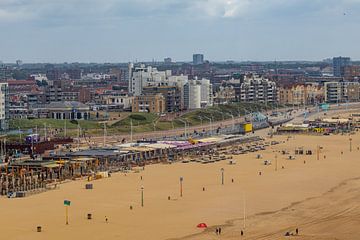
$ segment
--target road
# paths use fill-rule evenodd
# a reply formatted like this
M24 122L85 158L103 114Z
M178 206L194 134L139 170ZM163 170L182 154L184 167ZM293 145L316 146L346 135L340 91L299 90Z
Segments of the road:
M124 139L128 142L143 139L155 139L164 137L179 136L185 133L185 127L170 130L139 133L129 134L106 136L105 141L107 146L119 143ZM233 119L227 119L223 121L214 122L211 125L208 121L206 124L194 126L187 127L186 130L187 134L191 134L195 131L199 132L206 131L211 131L215 132L218 127L223 128L230 127L245 121L244 116L240 117L237 117ZM351 103L349 104L343 104L339 105L335 104L330 106L330 109L326 112L328 116L334 114L341 112L352 111L360 108L360 103ZM318 117L324 116L325 111L320 111L318 112L316 107L308 107L306 111L311 111L307 115L307 119L314 119ZM82 144L86 144L102 146L104 142L104 137L96 136L98 137L91 137L91 142L85 142L83 139L81 140ZM294 119L290 121L299 123L304 120L304 109L293 110ZM256 135L263 135L268 133L270 129L264 129L256 131ZM287 108L280 111L286 111L292 108ZM266 112L269 113L270 111Z

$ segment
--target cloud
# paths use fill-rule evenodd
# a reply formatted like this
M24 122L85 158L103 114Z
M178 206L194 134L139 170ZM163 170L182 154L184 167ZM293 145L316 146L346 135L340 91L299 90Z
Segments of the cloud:
M156 20L173 22L218 20L227 19L241 20L244 19L257 19L266 20L277 19L286 21L300 17L314 16L331 18L331 16L348 12L354 16L360 14L360 0L0 0L0 25L9 22L14 22L31 24L34 23L43 27L65 26L72 27L88 25L109 27L116 26L120 23L131 21L135 21L139 22L143 21Z
M277 58L290 59L315 59L334 55L348 55L356 58L360 57L354 49L360 36L358 31L360 19L360 0L0 0L0 32L9 38L3 38L0 47L0 59L16 59L50 61L105 61L121 59L125 61L139 59L151 59L155 57L171 56L175 59L186 59L194 52L204 52L209 59L256 59L260 60Z
M303 14L302 10L313 12L320 12L324 10L329 12L344 8L359 7L360 0L0 0L0 20L5 21L39 20L43 20L47 18L63 19L75 19L84 18L93 19L134 18L174 16L198 18L240 18L245 17L256 18L257 16L270 15L274 12L287 14L287 12Z

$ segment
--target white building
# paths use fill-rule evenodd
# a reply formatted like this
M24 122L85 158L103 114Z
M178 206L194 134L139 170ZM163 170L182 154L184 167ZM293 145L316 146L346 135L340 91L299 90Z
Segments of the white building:
M181 93L181 105L182 107L186 105L184 101L184 87L188 80L188 76L184 75L176 75L178 76L172 75L171 70L162 71L158 71L157 69L150 66L146 67L143 63L139 67L135 67L131 62L129 65L129 92L135 96L139 96L143 94L143 87L157 87L164 86L177 87Z
M84 75L83 74L82 79L88 80L92 79L90 80L108 80L112 77L111 76L110 74L96 73L89 73Z
M39 73L40 74L32 74L29 76L35 79L33 80L40 81L47 81L48 79L46 75L47 74L43 74Z
M276 83L260 76L252 75L250 76L245 76L244 80L241 82L240 87L240 101L247 102L258 102L271 103L276 101L277 99L277 92Z
M134 67L133 64L129 64L129 93L131 93L135 96L141 96L143 87L150 86L159 86L166 83L167 78L171 76L171 70L162 71L158 71L157 69L150 66L147 67L143 64L140 65L140 67Z
M201 86L198 84L193 80L189 80L187 84L184 87L184 105L186 109L197 109L201 108Z
M184 100L185 108L188 109L197 109L206 107L211 106L213 105L212 90L212 85L208 79L204 79L200 80L194 79L196 80L189 80L187 84L185 84L184 89Z
M200 81L201 91L201 107L204 107L213 106L213 92L212 85L208 79L201 79L203 80L197 80L198 83Z
M131 108L134 97L133 96L129 96L127 93L123 93L115 91L104 91L106 92L100 94L96 94L94 99L96 104L106 106L111 109L116 109L120 108L125 109L129 109Z
M169 86L173 86L177 87L180 91L181 95L181 100L180 98L181 103L180 104L182 107L183 108L185 107L184 94L184 88L185 84L187 84L189 80L187 75L181 75L177 76L172 76L168 77L168 82Z
M0 129L2 130L6 130L8 127L8 116L9 118L8 109L9 100L8 89L8 83L0 83Z

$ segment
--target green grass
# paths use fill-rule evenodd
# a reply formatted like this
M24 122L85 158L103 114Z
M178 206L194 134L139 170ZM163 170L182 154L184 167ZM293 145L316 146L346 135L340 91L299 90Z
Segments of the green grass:
M132 121L133 126L151 124L157 120L158 116L156 114L148 113L133 113L128 116L128 117L117 122L112 125L112 127L121 127L128 126L130 127Z
M209 122L208 118L212 118L215 121L221 121L227 119L232 119L231 115L238 117L239 115L244 116L246 112L255 111L268 110L272 108L272 105L267 105L259 103L234 103L232 104L215 106L204 109L199 109L183 115L181 118L186 120L192 125L197 125L201 123L201 118L203 119L203 123Z
M33 129L37 127L40 128L44 128L46 123L46 127L56 128L60 129L65 127L65 121L66 121L66 128L69 129L76 129L78 126L77 122L78 124L79 122L80 127L84 129L94 129L101 128L101 126L98 122L94 121L80 120L78 121L63 120L49 119L14 119L10 120L9 125L10 129L17 129L19 128L23 130L28 129Z
M114 133L118 132L123 133L129 133L131 128L131 122L133 127L133 132L137 133L140 132L146 132L153 131L154 129L153 123L156 122L159 117L155 114L151 113L132 113L127 117L115 123L111 126L110 132L114 132Z
M185 124L180 121L176 120L172 122L168 121L161 121L157 122L156 126L156 130L169 130L175 128L173 129L179 128L185 126L183 125Z
M208 124L209 120L206 118L211 118L215 121L221 121L227 119L231 119L231 113L234 117L238 117L239 115L244 116L246 111L253 111L268 110L272 108L272 106L258 103L234 103L232 104L215 106L204 109L195 110L185 114L171 122L172 121L160 121L158 114L148 113L132 113L125 118L116 122L107 125L107 132L109 135L124 134L130 134L131 122L132 122L134 133L149 132L154 131L154 122L156 122L155 129L156 131L163 130L169 130L175 128L180 128L184 126L184 124L180 119L186 120L190 126L200 125L202 120L203 124ZM38 128L41 135L45 123L49 129L49 127L53 128L63 129L66 121L67 135L75 137L77 136L77 130L78 126L76 121L48 119L15 119L10 121L10 129L17 129L20 127L22 130ZM82 130L86 132L86 135L103 135L103 124L96 121L79 120L78 122ZM16 135L12 137L16 140ZM62 136L63 132L59 134Z

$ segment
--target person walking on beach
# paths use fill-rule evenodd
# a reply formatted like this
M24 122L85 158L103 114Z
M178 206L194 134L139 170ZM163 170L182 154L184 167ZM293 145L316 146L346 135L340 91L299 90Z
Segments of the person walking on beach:
M299 229L297 227L296 229L295 232L296 230L296 235L300 234L299 233Z
M218 233L218 228L216 228L215 233L216 231L216 235L218 235L219 231Z
M218 229L219 235L221 235L221 229L222 231L221 227Z

